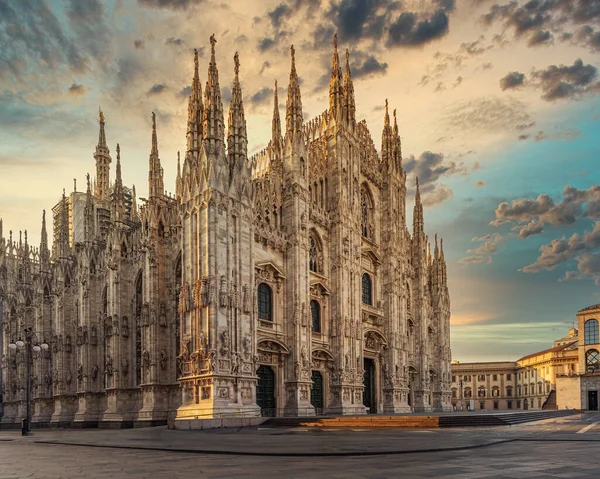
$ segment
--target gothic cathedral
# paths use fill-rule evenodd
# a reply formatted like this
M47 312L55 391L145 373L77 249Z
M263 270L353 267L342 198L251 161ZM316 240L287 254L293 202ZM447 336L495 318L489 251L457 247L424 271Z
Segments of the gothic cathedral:
M104 116L100 112L95 179L88 177L86 192L65 193L53 209L53 244L50 250L44 211L40 248L30 246L26 235L4 238L0 219L0 301L2 368L2 425L16 424L25 416L28 356L23 348L13 348L18 338L34 333L32 343L46 341L48 349L33 348L29 365L33 423L76 426L177 424L191 418L336 415L450 410L450 306L443 246L436 238L433 255L424 229L423 210L417 185L411 233L406 222L406 182L395 110L392 125L386 100L381 150L377 151L365 121L356 122L354 89L347 53L342 68L335 40L327 110L305 123L293 46L284 126L280 119L276 82L271 139L266 149L248 159L248 137L239 77L240 61L235 54L232 94L226 127L212 36L206 87L202 95L197 53L188 110L186 153L182 167L178 158L175 197L165 194L155 115L152 119L148 198L140 198L122 182L120 148L117 143L115 179L110 179L111 154L107 145Z

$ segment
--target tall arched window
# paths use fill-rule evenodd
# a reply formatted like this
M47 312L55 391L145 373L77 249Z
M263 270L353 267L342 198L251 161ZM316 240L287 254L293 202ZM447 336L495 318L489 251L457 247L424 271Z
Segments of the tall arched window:
M311 300L310 305L311 310L312 326L312 331L317 333L321 333L321 315L320 306L319 302L315 300Z
M598 321L594 319L591 319L585 322L584 330L584 334L585 344L596 344L599 342L598 337Z
M364 304L371 305L373 304L372 297L372 281L370 276L368 273L364 273L362 277L362 301Z
M311 233L309 241L309 267L310 271L315 272L321 274L323 273L323 256L322 247L320 241L316 236L316 235Z
M273 321L272 310L272 289L266 283L261 283L258 287L258 315L259 319L267 321Z
M600 369L600 355L598 351L599 350L591 349L586 352L586 367L587 371L594 371Z

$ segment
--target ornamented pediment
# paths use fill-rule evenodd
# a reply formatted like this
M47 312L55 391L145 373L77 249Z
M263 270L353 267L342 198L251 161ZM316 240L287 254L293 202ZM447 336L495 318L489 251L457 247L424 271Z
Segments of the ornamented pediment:
M380 257L373 248L370 247L362 250L362 255L367 258L372 263L374 268L377 268L380 264L381 266L381 261Z
M368 330L364 332L365 343L365 348L374 351L380 351L382 348L385 349L388 347L388 343L385 337L379 332L375 330Z
M333 355L328 351L324 349L313 349L312 352L312 356L313 360L329 361L333 361L334 359Z
M285 276L282 270L275 262L271 261L263 261L255 264L255 268L257 277L269 281L275 281L285 279Z
M261 351L275 353L286 354L286 355L290 353L289 348L285 344L278 340L272 339L260 339L258 342L257 349Z
M331 294L330 290L328 289L322 281L315 281L310 284L310 295L316 297L321 297L326 296Z

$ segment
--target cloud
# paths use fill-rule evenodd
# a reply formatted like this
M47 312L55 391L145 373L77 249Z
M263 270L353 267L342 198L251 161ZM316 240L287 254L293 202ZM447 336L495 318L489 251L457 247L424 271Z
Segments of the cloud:
M471 42L466 42L461 44L459 51L467 53L469 55L479 55L492 48L492 45L484 45L485 37L482 35L478 40Z
M273 101L274 89L269 87L265 87L250 96L249 103L254 106L259 106L266 105Z
M458 262L458 263L463 265L472 264L491 264L492 262L492 257L490 256L468 256L461 258Z
M517 72L510 72L504 77L500 79L500 86L503 91L509 89L513 89L521 86L524 84L525 76L523 73Z
M592 230L586 232L582 235L575 233L568 239L563 236L562 238L553 240L548 244L542 245L539 249L541 253L534 263L526 266L519 270L525 273L535 273L552 270L562 263L579 255L592 251L600 246L600 221L596 221Z
M451 199L454 195L453 190L444 184L439 184L437 185L429 185L425 187L422 191L422 203L424 207L430 207L438 205L449 199Z
M518 225L512 228L513 231L518 231L519 237L525 239L531 236L543 233L544 231L544 226L542 222L535 220L533 220L524 226Z
M280 27L283 20L288 17L292 14L292 10L289 6L284 3L280 3L274 10L268 12L268 15L271 20L273 27L278 28Z
M509 97L501 97L487 96L451 104L443 110L443 126L448 133L458 130L459 131L483 132L495 134L501 131L519 131L520 126L532 123L532 119L527 111L527 106L519 100Z
M151 8L163 9L178 10L186 10L204 3L204 0L138 0L138 4L144 7Z
M83 95L87 92L87 90L83 85L75 83L73 83L68 89L69 96L70 95L75 96L75 97Z
M183 39L179 38L170 37L166 39L165 44L165 45L170 46L180 47L184 45L185 43Z
M396 21L391 24L388 33L387 45L391 47L398 46L421 46L433 40L439 39L447 34L449 30L449 21L448 16L444 9L439 9L428 19L418 21L416 13L408 12L403 12Z
M187 86L183 88L182 89L178 94L178 96L185 98L189 98L189 97L191 94L191 86Z
M418 177L420 185L423 186L435 182L444 176L449 176L455 174L462 174L466 173L466 166L462 163L458 164L452 161L445 161L442 153L434 153L430 151L424 151L418 159L412 155L404 159L403 166L406 173Z
M138 39L134 41L134 45L135 49L144 49L145 47L145 43L143 40L139 39Z
M488 185L487 184L487 183L483 181L479 180L477 182L476 180L475 186L478 188L482 188Z
M504 241L504 239L501 235L497 233L489 234L480 237L476 237L472 238L471 242L479 242L483 244L474 249L467 250L467 253L478 255L488 255L492 254L496 252L498 248L498 243Z
M586 190L580 190L574 187L568 186L563 189L563 199L557 204L548 194L540 194L536 199L522 198L514 200L510 203L506 202L500 203L495 211L496 219L489 223L496 226L512 222L525 223L534 220L542 224L549 224L561 226L573 224L579 218L600 218L600 185L595 185Z
M531 37L528 42L528 46L534 46L551 43L552 38L552 34L547 30L538 29Z
M357 78L368 77L387 73L388 64L384 62L381 62L372 55L367 55L361 62L360 54L361 52L356 52L352 55L359 58L353 59L353 64L351 67L352 77Z
M148 94L149 95L155 95L163 93L167 88L168 87L164 84L155 84L149 89Z
M561 66L551 65L543 70L534 70L531 75L535 85L543 90L542 99L550 101L561 99L573 98L591 91L600 91L600 83L595 83L598 73L597 68L590 64L584 65L582 59L577 59L572 66L559 65Z

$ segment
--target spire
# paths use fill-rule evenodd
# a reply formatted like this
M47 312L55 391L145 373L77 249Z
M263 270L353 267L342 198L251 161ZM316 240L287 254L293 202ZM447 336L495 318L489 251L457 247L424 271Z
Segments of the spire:
M211 50L211 57L208 70L208 77L205 92L205 103L203 113L203 122L202 127L203 139L207 146L209 151L217 151L223 148L224 142L224 120L222 100L218 77L218 73L215 56L215 48L216 40L214 34L210 36Z
M87 181L86 200L84 211L84 238L86 242L91 242L95 234L94 228L95 224L94 217L94 207L92 197L90 180L90 176L88 173L86 176Z
M439 259L438 239L437 235L436 233L434 237L435 239L434 255L434 259L437 260Z
M228 122L228 149L230 176L230 182L233 178L234 172L239 170L247 164L247 136L246 123L243 104L241 87L239 80L239 69L240 65L238 52L234 56L234 79L232 91L232 99L230 104Z
M46 221L46 213L45 209L43 210L42 219L41 233L40 250L40 255L42 255L46 254L46 251L49 255L48 245L48 241Z
M387 172L389 172L392 170L393 162L393 142L392 129L390 125L390 120L388 108L388 101L386 98L385 103L384 125L382 135L382 147L381 152L383 165Z
M199 78L198 52L195 48L194 53L194 74L192 82L191 91L189 98L188 111L187 145L187 151L198 152L200 143L202 139L202 131L203 109L201 85Z
M116 178L114 187L113 191L112 212L113 220L120 220L124 219L125 209L124 193L123 188L122 175L120 157L120 146L117 142L116 151L117 158L116 171Z
M415 204L413 214L413 235L414 239L423 237L424 232L423 209L421 201L419 186L418 178L417 176L416 183Z
M337 32L334 36L334 50L332 60L332 70L330 79L329 98L329 105L331 113L336 116L340 113L344 102L342 86L342 75L337 47Z
M280 118L278 98L278 89L277 80L275 80L274 95L273 120L272 118L272 141L274 145L280 145L282 142L281 121Z
M397 123L396 110L394 108L393 114L394 118L393 135L393 143L394 147L393 150L394 164L396 168L397 168L399 172L402 168L401 142Z
M345 108L348 122L354 125L355 121L355 109L356 111L354 89L351 74L349 59L349 52L346 48L346 60L344 76L344 82Z
M99 138L94 155L94 158L96 162L96 186L95 195L100 199L107 199L109 192L109 176L111 159L106 141L105 128L105 119L102 111L99 108Z
M177 199L181 198L182 190L182 183L181 168L180 153L178 150L177 155L177 172L176 181L175 194Z
M156 125L156 116L154 112L152 112L152 149L149 158L149 199L158 196L162 196L164 193L163 172L160 161L158 151L158 147Z
M58 249L60 258L64 258L68 257L69 251L69 228L68 213L69 207L66 195L64 188L63 190L61 206L59 229L60 232Z
M303 122L301 97L295 63L295 50L292 44L290 49L291 53L291 65L290 78L288 90L288 95L286 105L286 136L290 135L293 137L296 132L300 132Z

